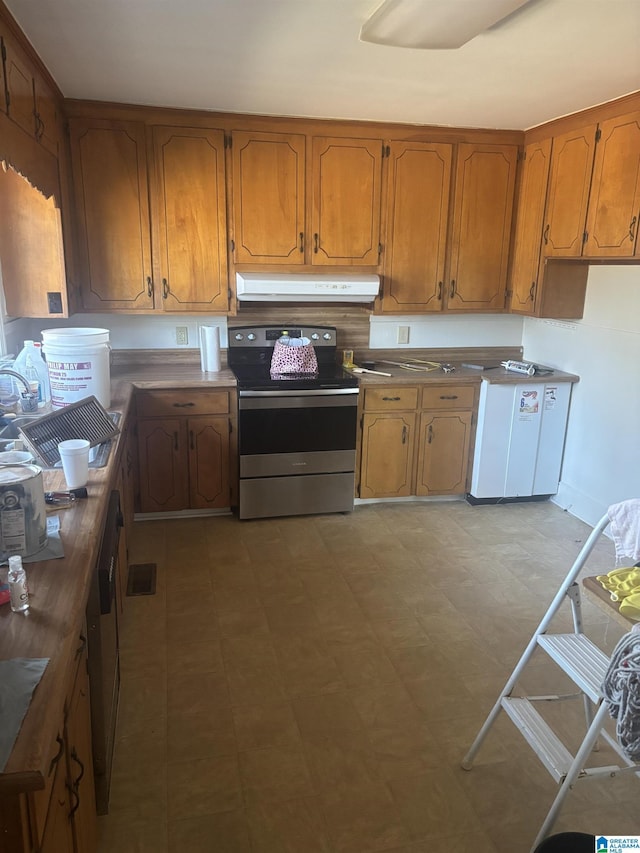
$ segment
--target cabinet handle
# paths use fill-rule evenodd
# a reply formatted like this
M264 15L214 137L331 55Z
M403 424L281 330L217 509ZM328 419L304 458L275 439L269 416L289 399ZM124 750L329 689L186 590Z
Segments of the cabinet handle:
M450 298L451 298L455 295L456 287L456 280L452 278L451 282L450 293Z
M76 790L78 790L80 783L84 777L85 769L84 764L81 760L77 754L75 747L71 751L71 759L77 763L80 769L80 773L73 783Z
M427 443L431 445L433 438L433 426L430 424L428 428L428 434Z
M153 284L152 279L151 277L147 277L147 293L150 299L153 295Z
M87 637L80 633L80 644L76 650L75 655L75 659L79 658L84 652L86 648L87 644Z
M635 238L635 230L637 222L637 216L634 216L632 220L631 221L629 228L629 238L632 243Z
M381 399L384 401L400 401L401 398L399 396L393 397L386 397L386 396Z
M314 253L318 253L319 249L319 235L318 233L314 233L314 250L313 248Z
M534 302L535 298L535 293L536 283L534 280L531 285L529 293L529 297L531 302Z
M304 233L300 231L299 236L299 250L302 254L304 251Z
M162 278L163 295L163 299L167 299L169 292L169 288L168 283L166 278Z
M174 448L177 452L178 449L178 431L174 432Z
M51 759L48 775L50 775L62 756L64 749L64 741L62 737L58 734L56 738L59 748L57 754Z
M190 449L193 450L195 449L194 437L194 433L193 430L190 430Z
M181 408L194 407L195 403L191 401L192 402L176 402L172 403L173 407Z
M550 223L548 223L545 228L544 230L543 237L544 244L547 245L549 241L548 242L548 238L550 227Z
M444 400L454 400L458 399L458 395L440 395L439 399Z
M80 783L84 777L85 769L83 762L80 760L74 747L71 753L71 759L77 763L80 768L80 773L74 781L72 787L70 788L71 792L75 797L76 799L75 803L70 812L70 817L72 817L78 809L80 805L80 796L79 789Z
M407 436L408 432L407 427L406 425L403 426L402 437L402 445L406 444L407 440Z
M443 290L443 281L439 281L438 283L437 300L440 301L442 300Z
M39 113L35 112L36 126L36 138L39 142L41 140L44 134L45 125Z
M75 802L71 809L69 813L69 819L71 819L80 806L80 798L79 793L76 788L72 786L67 784L67 788L74 799L75 797Z

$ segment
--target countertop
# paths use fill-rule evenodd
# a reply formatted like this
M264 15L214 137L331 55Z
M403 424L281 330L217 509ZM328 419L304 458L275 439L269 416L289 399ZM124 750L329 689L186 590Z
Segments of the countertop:
M508 371L502 367L489 370L482 370L465 367L460 363L451 362L454 368L453 372L445 372L440 368L428 371L415 371L387 364L382 361L374 360L376 370L391 374L389 377L366 373L357 374L363 389L367 386L394 383L413 385L418 383L453 382L461 384L477 384L483 379L492 384L532 384L560 382L579 382L579 376L554 369L551 374L537 374L531 377L525 374Z

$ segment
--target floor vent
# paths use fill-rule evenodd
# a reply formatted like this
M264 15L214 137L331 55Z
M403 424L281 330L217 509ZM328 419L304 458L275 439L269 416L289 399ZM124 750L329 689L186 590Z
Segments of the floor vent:
M143 564L132 564L129 566L127 587L126 596L154 595L156 590L156 563L145 563Z

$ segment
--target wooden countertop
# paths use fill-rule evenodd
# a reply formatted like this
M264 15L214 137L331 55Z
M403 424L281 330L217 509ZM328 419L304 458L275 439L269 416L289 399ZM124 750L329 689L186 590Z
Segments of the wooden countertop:
M412 385L417 384L444 382L467 384L475 384L484 379L491 384L532 384L562 382L579 382L579 376L561 371L554 370L552 374L530 376L506 370L502 367L490 370L481 370L465 367L459 363L451 362L455 369L448 373L439 368L428 372L410 370L392 365L373 359L376 370L391 374L390 378L373 374L357 374L362 386L396 383Z

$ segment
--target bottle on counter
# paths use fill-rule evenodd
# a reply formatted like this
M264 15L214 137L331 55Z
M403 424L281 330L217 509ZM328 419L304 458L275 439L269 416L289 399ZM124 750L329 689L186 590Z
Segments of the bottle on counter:
M22 562L22 557L19 555L13 555L9 557L9 566L7 579L9 584L11 610L15 612L25 612L29 607L29 597L26 574Z
M13 369L25 376L30 382L38 380L38 407L41 408L52 399L47 365L43 357L41 347L33 341L27 340L24 344L23 348L16 358L13 364ZM23 389L17 388L19 395ZM15 378L13 385L17 385Z

